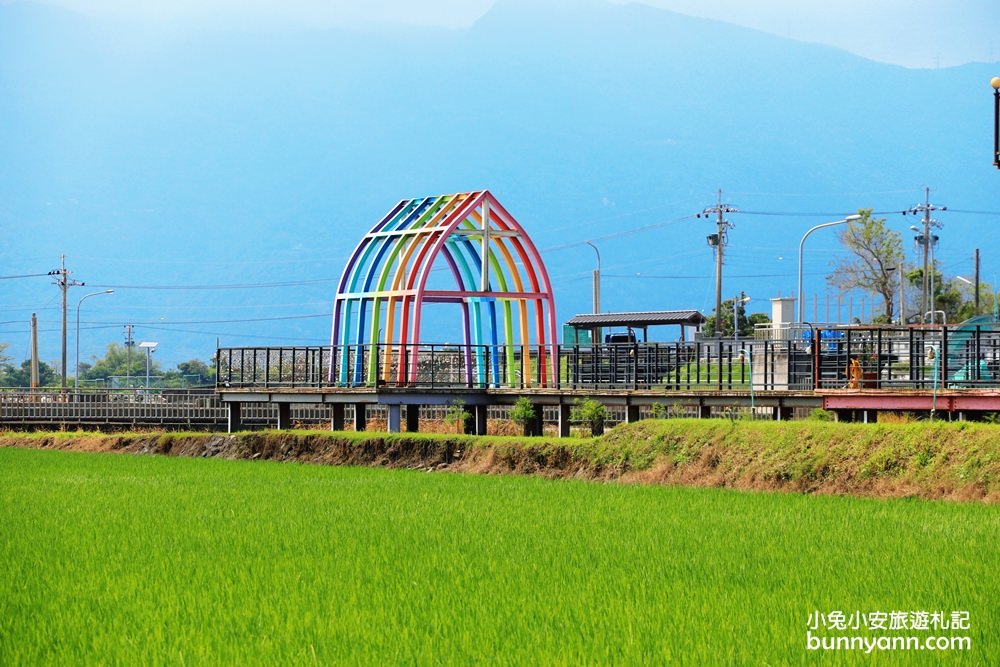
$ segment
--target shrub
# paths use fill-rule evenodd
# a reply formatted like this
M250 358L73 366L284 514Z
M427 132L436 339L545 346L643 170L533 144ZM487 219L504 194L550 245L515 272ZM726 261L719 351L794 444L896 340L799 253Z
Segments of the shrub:
M816 408L811 411L808 417L809 420L818 421L824 421L829 422L834 421L835 416L833 412L822 408Z
M578 422L587 424L590 428L592 436L597 436L603 434L606 415L606 410L603 404L593 399L576 399L570 413L571 420Z
M471 413L465 409L465 401L461 399L455 399L449 406L445 414L445 422L456 424L457 433L464 433L468 424L472 417Z
M510 418L522 426L524 436L531 436L532 426L537 416L537 408L527 396L522 396L518 398L510 412Z

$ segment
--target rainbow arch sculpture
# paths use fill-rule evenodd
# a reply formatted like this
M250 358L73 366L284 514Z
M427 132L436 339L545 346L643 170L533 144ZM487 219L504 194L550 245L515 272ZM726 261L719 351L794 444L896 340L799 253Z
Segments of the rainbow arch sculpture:
M525 230L488 190L401 200L361 239L346 265L335 296L331 342L330 382L339 385L417 384L420 366L422 308L429 303L449 303L461 305L465 383L471 386L530 385L533 374L543 386L558 378L558 343L554 299L551 284L541 256ZM537 375L527 370L534 348ZM444 271L431 280L434 268Z

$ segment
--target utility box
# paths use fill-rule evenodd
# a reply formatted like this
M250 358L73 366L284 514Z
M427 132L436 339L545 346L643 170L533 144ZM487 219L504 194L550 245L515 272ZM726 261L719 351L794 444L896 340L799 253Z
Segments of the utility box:
M592 332L587 329L578 329L569 325L563 325L563 345L568 346L573 346L578 345L586 347L590 347L592 343Z
M776 328L782 328L786 325L796 322L796 317L795 308L797 299L794 297L777 297L770 299L772 308L771 323Z

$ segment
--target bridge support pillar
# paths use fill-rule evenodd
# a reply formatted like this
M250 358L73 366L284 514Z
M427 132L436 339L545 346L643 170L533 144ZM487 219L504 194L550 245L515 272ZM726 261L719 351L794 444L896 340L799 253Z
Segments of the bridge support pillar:
M711 407L707 405L702 404L698 406L698 417L704 419L711 418Z
M633 423L639 421L640 417L639 405L626 405L625 416L626 423Z
M773 408L773 419L777 421L787 421L792 419L792 409L787 407L781 406L780 405Z
M487 435L488 409L488 405L476 405L474 408L475 432L476 435Z
M543 407L538 404L533 404L533 416L529 424L530 435L535 437L543 435Z
M286 430L291 428L291 403L278 402L277 406L278 413L277 430Z
M367 407L365 403L354 403L354 430L357 432L365 431L367 422Z
M570 437L570 418L571 406L567 404L559 404L559 417L558 421L559 437Z
M387 406L388 412L387 429L389 433L399 433L401 429L401 406L398 404L391 404Z
M341 403L333 403L331 406L331 431L343 431L345 424L345 404Z
M419 431L419 406L415 405L406 405L406 417L405 421L407 432L415 433Z
M241 408L242 404L238 402L227 402L227 429L229 433L236 432L242 430Z

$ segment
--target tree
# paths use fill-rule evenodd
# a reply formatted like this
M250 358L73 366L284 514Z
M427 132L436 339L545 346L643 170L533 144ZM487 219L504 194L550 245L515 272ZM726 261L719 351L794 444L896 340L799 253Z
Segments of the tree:
M24 388L31 386L31 360L25 360L18 368L8 362L0 364L0 386ZM39 386L54 386L60 378L51 366L39 360Z
M177 363L178 372L189 379L194 380L196 384L209 384L214 383L216 375L216 369L214 364L208 364L199 360L194 359L187 361Z
M110 343L104 357L95 361L86 371L81 373L81 379L90 380L106 380L110 377L117 376L123 377L131 375L138 382L138 378L144 378L146 371L146 361L145 354L133 351L131 355L131 364L129 360L129 355L126 347L117 343ZM162 373L156 360L152 358L150 369L151 375L158 375Z
M839 234L839 239L852 256L841 260L827 281L842 292L858 289L874 296L881 296L884 304L884 318L891 322L894 312L894 295L897 278L895 274L904 259L901 234L887 228L885 219L875 219L871 217L872 209L863 209L858 212L861 218L848 223L846 229Z
M946 320L949 324L955 324L976 316L974 287L956 277L951 279L946 279L939 270L935 262L930 272L933 283L933 297L934 309L943 312ZM991 314L994 306L994 295L992 285L982 281L979 286L980 292L980 314ZM908 284L918 292L923 282L923 269L919 267L905 274ZM921 313L912 316L911 321L922 321ZM918 303L913 306L915 311L920 309ZM935 321L940 322L941 318L936 315Z
M770 322L770 318L765 313L754 313L748 316L744 303L738 303L736 310L738 327L741 336L752 336L756 324ZM733 308L735 299L729 299L721 303L722 310L721 325L717 332L724 336L733 334ZM709 337L713 337L717 334L716 323L719 319L713 315L706 318L706 322L703 328L704 334Z

